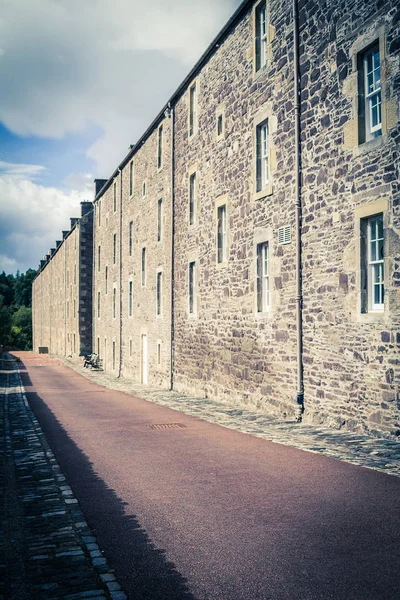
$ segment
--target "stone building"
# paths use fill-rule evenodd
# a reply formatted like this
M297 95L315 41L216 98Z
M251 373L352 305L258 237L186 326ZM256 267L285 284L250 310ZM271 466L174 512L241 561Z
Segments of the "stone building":
M399 432L400 256L399 116L400 88L400 6L383 0L301 0L244 1L110 179L96 190L94 228L93 345L104 360L104 369L152 386L171 387L181 392L254 405L290 418L304 411L303 419L383 434ZM40 285L47 291L49 274L42 271Z
M91 202L81 202L81 218L71 218L71 230L62 232L63 237L40 263L39 272L33 283L32 307L33 325L33 348L36 352L42 347L44 352L65 356L77 356L90 352L92 347L92 323L91 319L92 305L93 226L93 206Z

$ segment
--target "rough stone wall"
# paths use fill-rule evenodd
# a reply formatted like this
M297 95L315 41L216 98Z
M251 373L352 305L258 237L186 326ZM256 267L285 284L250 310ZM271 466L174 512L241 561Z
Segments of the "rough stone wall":
M93 207L92 203L86 203L88 206L88 211L80 220L77 226L79 229L79 262L77 266L77 276L79 279L79 318L80 354L86 355L92 351L92 310L93 256Z
M176 160L175 183L176 206L175 265L175 387L180 390L221 399L238 400L289 414L294 412L296 395L295 326L295 243L281 246L277 243L278 227L289 225L294 226L293 175L293 156L294 152L292 67L290 2L269 2L270 44L268 66L255 74L253 66L253 14L251 9L222 44L197 76L198 96L198 130L192 139L188 139L188 93L184 94L176 106ZM255 194L255 125L267 117L269 121L271 145L270 162L272 184L264 195ZM256 311L256 245L269 241L270 260L271 310L259 316ZM228 260L225 266L216 265L216 202L222 196L226 196L228 220ZM190 170L197 170L198 188L198 225L188 226L188 180ZM188 262L196 260L198 280L196 318L188 315ZM225 135L217 140L216 129L219 110L225 114Z
M400 429L399 411L400 407L399 327L400 323L400 198L398 153L400 137L399 120L400 78L400 7L392 2L351 0L335 3L324 1L316 2L309 0L302 3L300 14L301 26L302 135L303 157L303 207L304 345L306 417L316 420L324 419L336 425L392 433ZM360 217L383 211L385 229L385 311L380 314L361 314L360 299ZM358 94L357 52L361 52L380 37L381 43L384 133L381 137L363 144L358 143L356 99Z

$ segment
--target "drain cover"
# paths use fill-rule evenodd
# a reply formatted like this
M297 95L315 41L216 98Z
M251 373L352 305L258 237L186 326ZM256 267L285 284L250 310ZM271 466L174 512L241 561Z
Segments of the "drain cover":
M166 430L175 429L186 428L186 425L185 425L181 423L168 423L164 424L152 424L147 427L153 430Z

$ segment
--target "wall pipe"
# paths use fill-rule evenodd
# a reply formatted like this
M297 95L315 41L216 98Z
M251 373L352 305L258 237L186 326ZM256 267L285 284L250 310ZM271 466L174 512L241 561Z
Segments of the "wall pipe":
M297 340L297 395L296 399L297 405L296 418L297 422L301 422L304 411L304 393L303 362L302 358L303 350L302 309L302 257L301 253L302 237L302 224L301 220L302 216L301 193L301 142L300 131L301 127L300 118L301 94L299 60L299 25L298 0L293 0L294 60L294 93L295 131L295 195L296 229L296 318Z

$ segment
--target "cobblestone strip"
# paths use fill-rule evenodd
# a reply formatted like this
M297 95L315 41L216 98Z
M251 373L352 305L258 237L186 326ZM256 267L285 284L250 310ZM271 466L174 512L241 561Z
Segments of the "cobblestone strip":
M18 371L4 371L0 372L0 416L1 430L0 437L2 465L0 472L0 483L3 503L0 518L0 600L126 600L126 596L107 563L62 472L26 399Z
M227 403L218 402L203 398L190 397L174 392L150 388L125 379L118 379L105 372L86 369L77 361L57 358L63 363L89 379L104 387L118 390L220 425L271 441L340 460L400 477L400 441L373 437L304 423L298 424L293 421L279 420L275 417L256 410L252 410Z

